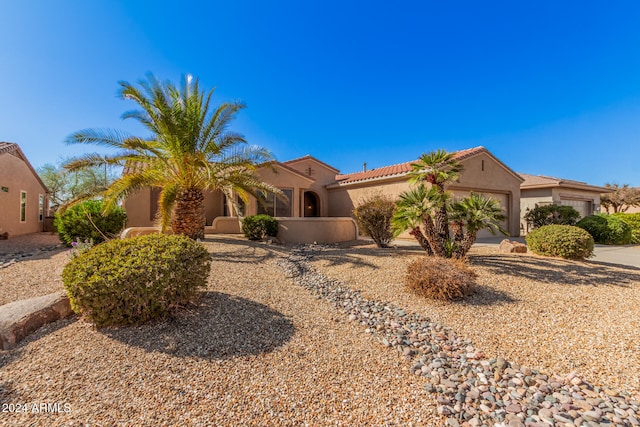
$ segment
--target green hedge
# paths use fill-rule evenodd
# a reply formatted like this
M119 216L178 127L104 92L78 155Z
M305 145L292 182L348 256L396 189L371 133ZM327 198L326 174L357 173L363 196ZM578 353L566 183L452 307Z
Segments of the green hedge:
M587 258L593 255L594 244L594 240L590 234L579 227L567 225L548 225L535 229L526 235L526 240L529 250L539 255L559 257L577 260Z
M640 244L640 213L616 213L611 215L611 216L619 218L631 227L632 236L631 243Z
M268 236L272 237L276 237L278 232L278 221L274 218L268 215L261 214L259 215L255 215L244 218L242 222L242 230L245 236L250 240L260 240Z
M524 217L526 221L533 224L534 228L538 228L547 225L557 224L566 225L575 225L580 217L580 213L571 206L567 206L553 204L549 205L538 206L528 211Z
M172 309L189 302L196 296L198 289L205 286L210 272L210 257L203 245L184 236L154 234L145 236L113 240L94 247L72 259L63 270L63 284L69 296L72 308L77 313L81 313L98 326L135 324L139 324L164 314Z
M575 225L582 228L591 234L595 242L600 244L619 245L623 245L631 243L632 239L632 228L621 219L612 215L602 214L598 214L585 217Z
M109 213L103 215L103 205L101 200L88 200L72 207L62 213L56 212L54 221L54 225L59 235L60 239L65 245L70 246L72 242L90 241L97 244L106 240L105 237L112 238L116 236L124 229L127 217L125 212L122 208L117 207Z

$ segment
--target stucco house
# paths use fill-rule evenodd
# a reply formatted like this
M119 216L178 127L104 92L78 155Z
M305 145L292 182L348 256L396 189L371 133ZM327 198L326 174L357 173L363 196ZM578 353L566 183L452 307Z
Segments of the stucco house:
M520 173L524 180L520 188L521 213L523 217L530 210L538 206L553 204L571 206L579 212L582 218L583 217L600 212L600 194L610 192L607 188L588 184L584 182L546 176L539 176ZM522 218L521 227L524 235L530 230L530 225Z
M350 216L353 209L363 197L378 193L385 194L395 198L402 192L410 188L408 181L412 161L349 174L340 174L337 169L311 156L307 156L274 164L275 168L265 167L259 169L258 174L263 180L281 189L288 203L269 194L264 205L252 198L247 205L241 207L241 216L265 213L287 220L287 229L293 229L297 219L308 221L299 223L296 233L307 233L313 224L335 227L339 224L330 220ZM448 187L455 197L463 197L472 191L494 197L499 201L507 217L503 225L510 235L517 236L520 231L520 185L524 180L482 146L456 152L455 157L463 165L464 170L459 179ZM238 220L231 204L221 192L216 191L205 194L206 233L239 232ZM128 227L148 227L154 224L159 190L145 189L129 197L124 204L128 218Z
M45 216L48 209L48 191L45 185L18 145L14 143L0 142L0 233L8 233L9 237L43 231Z

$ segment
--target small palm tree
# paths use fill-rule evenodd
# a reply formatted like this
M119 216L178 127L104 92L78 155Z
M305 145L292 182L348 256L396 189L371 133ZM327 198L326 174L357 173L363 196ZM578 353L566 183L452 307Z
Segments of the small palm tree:
M455 246L453 257L458 258L464 257L476 240L478 232L483 229L488 229L494 236L499 232L508 236L508 232L502 228L501 224L506 218L498 201L493 198L471 192L470 195L450 205L449 206L449 215L454 231L454 238Z
M125 100L134 100L140 109L125 112L122 117L139 121L152 134L145 138L126 135L119 131L87 129L74 133L67 139L69 143L93 144L119 149L118 153L111 155L89 154L67 161L65 168L72 171L106 164L125 166L125 173L100 194L108 210L134 192L146 187L157 187L161 189L159 200L159 219L162 232L170 226L174 233L188 236L194 239L204 237L204 190L221 190L231 201L235 192L247 203L249 194L257 197L256 190L279 193L278 189L261 181L255 172L258 166L273 161L271 154L263 148L247 144L243 136L227 129L235 116L245 105L240 102L223 103L214 108L209 104L214 91L200 91L198 79L185 75L179 88L170 82L161 82L149 73L147 79L139 82L139 87L120 81L120 97Z

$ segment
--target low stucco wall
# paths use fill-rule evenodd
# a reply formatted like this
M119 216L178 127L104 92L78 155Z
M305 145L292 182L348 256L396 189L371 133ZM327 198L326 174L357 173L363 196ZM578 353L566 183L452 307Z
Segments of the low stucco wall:
M285 243L333 243L356 240L358 236L358 231L356 223L352 218L344 217L333 218L329 217L317 217L313 218L277 218L279 225L278 239Z
M213 221L211 226L205 226L205 234L241 234L241 223L239 217L216 217Z

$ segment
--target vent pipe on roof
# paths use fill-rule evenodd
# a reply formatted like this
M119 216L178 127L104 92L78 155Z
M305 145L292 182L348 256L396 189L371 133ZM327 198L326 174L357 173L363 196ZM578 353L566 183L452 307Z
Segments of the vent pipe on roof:
M365 161L363 164L363 172L366 172L367 170L367 164Z

